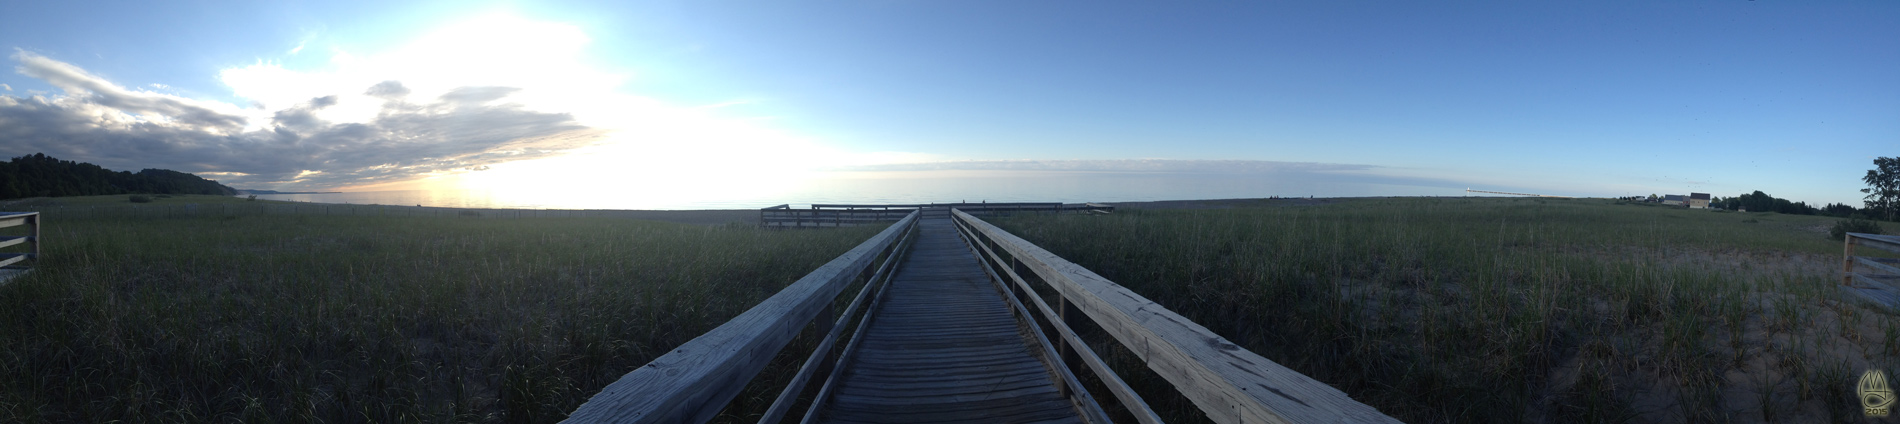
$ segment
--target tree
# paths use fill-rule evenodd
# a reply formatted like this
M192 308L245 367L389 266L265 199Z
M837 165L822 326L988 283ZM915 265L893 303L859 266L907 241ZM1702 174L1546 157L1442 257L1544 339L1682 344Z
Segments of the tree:
M1860 191L1869 194L1864 198L1865 208L1870 215L1890 221L1896 220L1896 216L1900 216L1900 158L1892 157L1879 157L1874 160L1875 169L1869 170L1863 180L1869 187Z
M1821 212L1826 215L1831 216L1845 218L1856 217L1860 211L1851 205L1830 203L1821 208Z
M14 158L9 161L0 161L0 198L78 196L133 193L235 195L235 190L211 180L206 180L191 174L159 169L147 169L136 173L108 170L94 164L61 160L46 156L42 153Z

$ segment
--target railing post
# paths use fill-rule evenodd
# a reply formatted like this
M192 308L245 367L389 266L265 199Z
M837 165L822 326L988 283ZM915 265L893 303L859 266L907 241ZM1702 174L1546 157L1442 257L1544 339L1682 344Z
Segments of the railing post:
M967 213L961 217L979 233L1000 245L1016 260L1034 270L1039 279L1060 293L1061 305L1038 305L1048 321L1091 320L1102 332L1121 344L1215 422L1229 423L1252 422L1398 422L1335 388L1287 368L1239 346L1148 299ZM1091 358L1086 365L1127 405L1146 405L1079 337L1068 346L1077 356ZM1157 423L1160 418L1145 408L1130 408L1140 422ZM1070 353L1055 351L1050 341L1044 354L1068 359ZM1064 337L1078 337L1070 326Z
M814 335L820 340L824 339L833 329L837 320L837 312L834 305L828 305L821 310L816 320L817 327ZM836 349L832 349L824 354L824 359L820 361L820 366L834 361L838 352Z
M1853 286L1854 266L1854 236L1850 233L1846 233L1844 239L1844 264L1842 280L1844 286Z
M980 245L986 245L990 247L992 251L1000 252L1002 250L991 240L985 240L984 236L980 235L972 225L969 232L973 242ZM1033 294L1024 292L1023 284L1005 284L1010 288L1010 293L1020 301L1027 302L1028 296ZM1009 271L1023 276L1021 265L1017 258L1012 255L1008 264ZM1035 321L1032 317L1027 317L1033 325ZM954 216L951 219L959 219ZM965 223L966 227L970 224Z
M1080 358L1075 347L1070 344L1067 338L1057 337L1061 359L1072 375L1081 375ZM1061 322L1053 324L1063 326L1079 337L1079 332L1075 331L1075 324L1081 318L1073 303L1065 297L1061 297L1058 314Z
M28 240L31 246L31 257L34 262L34 268L39 266L41 250L39 240L41 234L40 227L40 222L41 214L37 213L28 217L27 222L30 227L30 236Z

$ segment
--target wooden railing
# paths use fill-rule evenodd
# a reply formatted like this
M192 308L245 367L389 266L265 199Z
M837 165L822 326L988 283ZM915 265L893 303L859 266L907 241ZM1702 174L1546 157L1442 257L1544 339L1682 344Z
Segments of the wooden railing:
M877 295L903 256L920 213L913 211L887 229L802 278L766 300L724 324L633 371L606 387L570 414L564 422L579 423L609 422L664 423L707 422L729 403L806 325L817 319L819 333L826 334L761 422L776 422L788 412L813 376L823 367L837 374L841 361L832 348L854 315L863 315L857 328L864 328L876 306ZM834 302L845 288L859 278L880 255L885 258L842 313L832 308ZM868 298L873 304L861 314L857 313Z
M1853 290L1873 300L1894 307L1900 307L1900 259L1871 257L1856 255L1856 246L1867 246L1900 254L1900 236L1849 232L1845 235L1844 246L1844 262L1842 284L1850 288L1864 288L1868 290Z
M0 212L0 228L12 227L25 225L29 227L25 235L17 236L0 236L0 248L25 244L29 246L26 253L0 253L0 269L11 270L5 275L9 277L30 269L30 268L20 264L23 260L32 259L37 263L40 253L41 216L39 212Z
M901 218L911 211L918 210L941 217L951 208L961 209L979 216L996 216L1014 213L1108 213L1114 210L1113 206L1093 203L1067 204L1056 202L1037 203L949 203L872 205L868 204L814 204L809 208L792 208L788 203L760 209L760 223L762 227L777 228L837 227L863 225L894 221Z
M1091 320L1145 363L1216 423L1335 423L1346 422L1395 423L1399 422L1323 383L1303 375L1238 346L1211 331L1127 289L961 210L952 210L955 224L999 284L1005 285L1022 318L1056 330L1055 366L1078 373L1084 364L1141 423L1158 423L1161 419L1077 334L1071 325L1082 319ZM1059 305L1049 306L1025 278L1025 270L1052 288L1059 297ZM1023 304L1034 304L1038 313L1031 313ZM1080 389L1064 387L1064 392Z

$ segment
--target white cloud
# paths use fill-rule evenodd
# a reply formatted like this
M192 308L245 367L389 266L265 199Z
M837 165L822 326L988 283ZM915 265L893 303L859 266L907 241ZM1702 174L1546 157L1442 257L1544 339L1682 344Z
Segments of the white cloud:
M850 152L830 147L824 142L773 129L758 122L722 117L722 107L752 103L742 99L705 106L682 106L623 92L618 88L629 76L626 72L597 69L585 59L590 38L580 27L494 15L448 26L384 52L333 51L328 66L320 70L293 70L269 61L223 71L222 78L237 94L276 108L318 97L336 95L335 105L313 112L316 118L342 123L372 119L388 99L463 98L472 93L453 94L452 90L474 86L519 88L502 99L528 110L569 114L580 125L609 132L599 143L558 157L496 165L480 173L456 173L432 180L430 184L488 188L516 186L522 190L543 190L580 181L626 181L663 180L701 184L743 185L747 181L796 179L815 168L933 158L916 154ZM381 83L399 82L402 92L384 89Z
M73 128L39 128L37 147L64 159L104 161L104 149L54 148L54 139L89 131L98 142L140 147L143 139L165 139L167 155L114 158L121 167L174 166L185 172L214 172L242 182L283 183L278 188L333 188L392 183L425 176L429 184L538 189L579 182L669 180L677 185L759 186L758 181L790 182L815 169L854 165L935 160L942 158L898 152L850 152L748 120L721 117L722 106L748 103L744 100L699 107L680 106L619 91L628 73L597 69L585 58L589 37L577 26L495 15L451 25L385 51L354 51L330 46L328 63L296 70L276 61L264 61L220 71L218 77L251 108L122 88L71 65L25 53L16 56L31 73L68 92L51 100L12 98L16 120L32 113L59 115ZM169 158L170 162L144 163L138 157ZM162 137L152 131L170 128Z
M102 119L118 122L135 122L171 126L181 126L218 135L232 134L242 127L244 120L236 115L240 109L228 104L190 99L148 91L127 89L70 64L54 60L19 49L12 57L21 64L15 70L21 74L39 79L59 88L76 101L110 110L91 110L86 113Z
M316 113L336 104L336 96L315 97L273 110L244 110L231 105L125 88L68 63L22 51L13 55L19 73L46 81L65 92L61 96L0 97L0 150L20 154L40 152L63 159L92 162L114 169L166 168L231 177L228 183L326 187L393 181L516 160L546 157L583 146L598 138L598 132L574 122L571 115L528 111L515 104L494 102L515 89L490 87L461 87L446 96L415 101L390 100L381 104L373 119L360 122L338 122L324 119Z
M6 91L10 91L14 90L10 86L6 84L0 83L0 89L2 89Z
M384 99L365 94L363 89L384 81L398 81L411 90L410 98L434 98L457 88L472 86L516 87L524 89L510 100L534 110L572 112L584 122L597 117L585 112L601 93L612 91L625 77L595 70L583 62L582 50L590 40L578 27L557 23L531 21L498 14L451 25L385 52L353 52L341 49L333 50L327 68L312 70L291 70L279 63L260 61L252 65L220 71L221 80L233 89L235 94L274 108L321 96L339 95L338 104L320 114L326 119L358 123L373 118Z

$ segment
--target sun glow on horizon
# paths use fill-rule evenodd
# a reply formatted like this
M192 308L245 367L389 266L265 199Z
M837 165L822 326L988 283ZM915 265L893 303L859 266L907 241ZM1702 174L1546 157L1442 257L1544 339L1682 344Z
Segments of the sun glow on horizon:
M569 114L578 123L604 133L598 141L554 157L511 161L474 169L425 174L409 180L340 187L345 190L430 189L491 190L528 195L597 191L606 185L647 195L672 197L741 194L787 189L812 177L812 171L829 167L930 159L923 155L885 152L865 153L843 151L821 142L764 126L757 118L721 116L721 106L750 102L737 100L708 105L676 105L619 90L628 72L595 69L586 58L589 36L578 26L500 15L491 15L445 26L389 51L360 54L334 48L327 70L291 70L273 62L225 70L222 78L237 94L273 108L311 102L313 98L336 95L335 104L317 111L317 117L335 122L362 122L375 119L377 110L390 99L365 93L367 87L386 81L397 81L410 91L399 100L425 101L461 87L483 86L519 88L496 101L540 112ZM253 124L270 122L268 110L255 111Z

